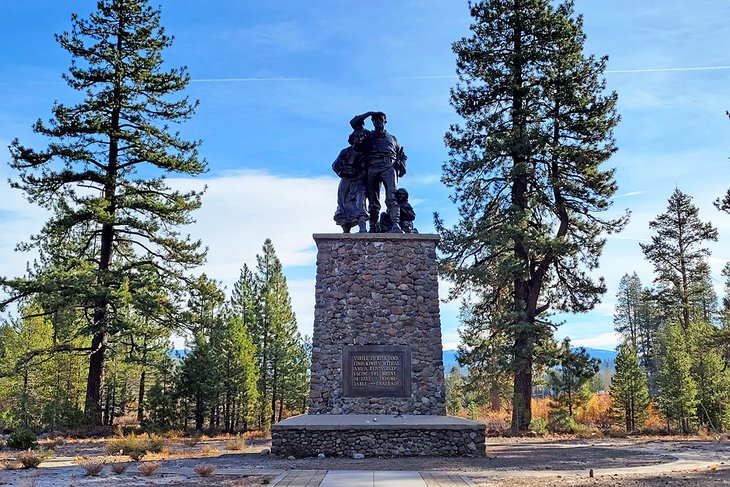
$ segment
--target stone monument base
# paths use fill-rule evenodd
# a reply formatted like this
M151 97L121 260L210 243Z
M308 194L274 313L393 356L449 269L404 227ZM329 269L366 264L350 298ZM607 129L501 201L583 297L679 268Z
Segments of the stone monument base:
M313 457L323 452L327 457L349 457L357 453L370 457L391 457L427 455L434 456L462 456L485 457L485 424L456 417L436 415L405 415L399 416L354 414L350 415L304 415L289 418L272 426L272 454L282 456Z

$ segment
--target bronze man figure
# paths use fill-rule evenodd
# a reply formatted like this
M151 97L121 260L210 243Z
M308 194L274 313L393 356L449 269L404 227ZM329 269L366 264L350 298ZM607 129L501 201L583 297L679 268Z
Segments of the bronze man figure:
M381 183L385 188L385 203L392 223L390 233L404 233L400 226L400 209L395 197L395 192L397 188L397 178L405 176L406 170L405 165L407 158L402 148L394 136L385 131L387 120L385 113L372 111L355 117L349 122L355 131L363 131L367 136L364 141L355 144L355 149L363 155L366 168L366 182L368 197L368 209L371 233L378 232L378 220L380 213L380 191ZM371 118L375 130L371 131L364 129L364 123L367 118Z

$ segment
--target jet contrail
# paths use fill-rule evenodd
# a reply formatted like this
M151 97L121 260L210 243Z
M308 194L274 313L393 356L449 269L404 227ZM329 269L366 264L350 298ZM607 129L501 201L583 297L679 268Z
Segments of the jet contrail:
M694 67L685 67L663 68L653 68L635 69L613 70L607 70L606 73L640 73L663 72L699 71L727 70L730 69L730 65L726 65L722 66L716 66Z
M665 72L677 72L700 71L730 70L730 65L722 65L720 66L685 67L657 68L623 69L611 70L607 70L604 72L613 74L620 73L642 73ZM397 77L392 79L410 80L429 79L438 79L457 78L457 75L431 75L429 76L419 76Z
M304 81L309 78L210 78L208 79L191 79L190 82L193 83L197 82L199 83L230 82L245 82L278 81Z

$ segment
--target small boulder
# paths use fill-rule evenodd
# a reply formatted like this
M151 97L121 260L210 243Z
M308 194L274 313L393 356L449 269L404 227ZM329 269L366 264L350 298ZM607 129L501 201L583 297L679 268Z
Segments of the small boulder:
M322 460L326 458L325 454L323 453L319 453L317 458L320 460Z

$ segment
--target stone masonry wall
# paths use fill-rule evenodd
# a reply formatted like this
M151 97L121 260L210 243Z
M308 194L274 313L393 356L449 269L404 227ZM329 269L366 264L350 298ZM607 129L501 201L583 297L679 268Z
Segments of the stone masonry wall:
M386 414L445 415L445 391L439 306L437 266L435 248L439 237L435 235L347 234L314 234L318 249L309 414ZM411 379L412 393L410 397L343 397L342 376L342 345L405 345L411 347Z
M361 453L366 456L393 457L427 455L434 456L464 456L483 457L485 450L485 436L483 427L463 429L369 429L309 430L291 428L277 432L272 441L272 454L279 456L310 457L322 452L328 457L350 457L355 453Z

